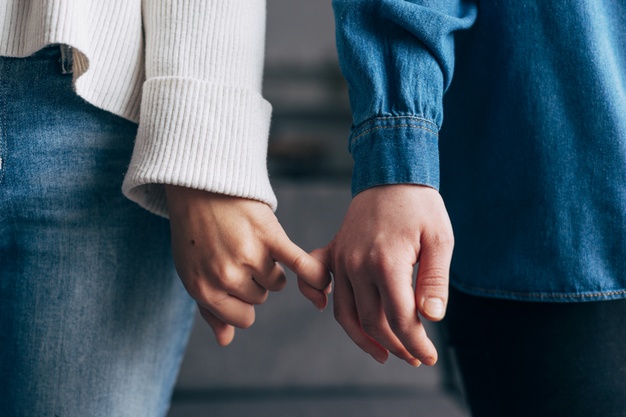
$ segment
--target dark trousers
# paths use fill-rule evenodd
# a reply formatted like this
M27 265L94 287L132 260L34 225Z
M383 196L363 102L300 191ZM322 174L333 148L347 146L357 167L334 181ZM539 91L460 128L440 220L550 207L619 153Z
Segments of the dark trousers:
M471 296L452 289L446 321L446 331L460 368L466 397L474 417L611 417L626 416L626 300L571 303L543 303L502 300Z

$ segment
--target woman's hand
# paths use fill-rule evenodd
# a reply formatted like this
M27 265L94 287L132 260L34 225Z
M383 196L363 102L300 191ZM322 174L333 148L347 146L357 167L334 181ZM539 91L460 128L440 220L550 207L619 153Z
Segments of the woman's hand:
M202 316L211 327L220 345L228 345L234 337L234 327L246 328L252 325L255 319L254 305L264 303L268 296L268 291L280 291L286 283L285 273L280 262L296 273L316 295L316 306L322 310L327 304L326 289L330 283L330 274L324 265L290 241L269 206L256 200L234 197L181 187L167 185L166 190L171 225L173 256L178 273L186 289L198 305Z

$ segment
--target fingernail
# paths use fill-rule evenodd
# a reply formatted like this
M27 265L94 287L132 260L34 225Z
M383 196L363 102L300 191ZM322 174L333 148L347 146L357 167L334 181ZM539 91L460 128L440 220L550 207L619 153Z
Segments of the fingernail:
M380 356L380 357L372 355L373 358L379 363L384 365L387 359L387 357L385 356Z
M427 298L424 303L424 310L427 315L433 318L439 319L444 317L445 310L444 304L442 300L438 298Z
M426 357L428 358L424 358L424 362L426 365L431 366L435 365L437 361L437 358L435 357Z
M406 362L415 367L419 367L421 365L421 361L417 360L419 359L411 358L413 359L409 359L405 360Z

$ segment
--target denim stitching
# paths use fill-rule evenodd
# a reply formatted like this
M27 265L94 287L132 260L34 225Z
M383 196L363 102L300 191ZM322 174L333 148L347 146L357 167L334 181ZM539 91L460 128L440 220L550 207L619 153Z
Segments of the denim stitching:
M414 120L418 120L432 125L436 127L437 126L435 123L428 119L422 117L416 116L387 116L383 117L377 117L369 120L363 123L359 126L359 130L366 126L376 122L376 121L383 120L381 121L390 120L407 119Z
M423 126L418 125L404 124L405 125L383 126L378 126L367 130L361 133L352 139L352 144L354 144L362 137L373 131L383 129L409 128L421 129L438 136L438 134L427 128Z
M556 293L534 292L526 293L522 292L498 290L486 289L467 285L454 282L453 285L467 290L497 295L508 295L522 297L527 299L532 298L538 298L543 299L550 298L571 299L590 298L594 298L618 295L626 295L626 290L619 290L604 292L597 292L586 294L568 294Z

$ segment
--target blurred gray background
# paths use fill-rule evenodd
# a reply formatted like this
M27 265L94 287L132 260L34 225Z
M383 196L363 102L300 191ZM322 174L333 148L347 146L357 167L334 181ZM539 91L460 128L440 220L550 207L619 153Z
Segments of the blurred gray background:
M283 292L271 294L267 303L257 308L257 319L253 327L244 331L238 330L233 344L225 348L217 345L209 328L198 316L178 381L169 417L232 416L325 416L404 416L459 417L468 416L454 388L455 375L449 366L447 350L434 326L428 328L440 351L441 361L434 367L413 368L392 356L385 365L380 365L354 345L333 318L331 305L321 314L299 292L293 274L288 273L288 287ZM273 185L279 201L278 217L291 239L308 251L326 244L337 231L350 201L349 187L351 160L347 150L347 139L351 122L346 86L339 72L334 42L334 25L330 1L292 0L268 0L267 43L264 95L274 106L268 164Z

